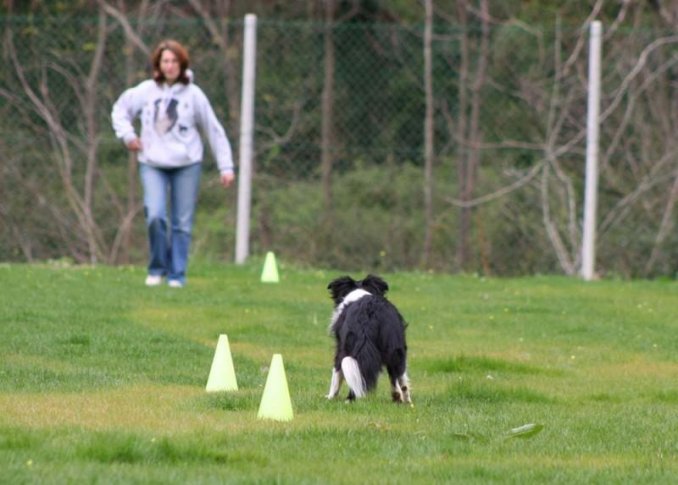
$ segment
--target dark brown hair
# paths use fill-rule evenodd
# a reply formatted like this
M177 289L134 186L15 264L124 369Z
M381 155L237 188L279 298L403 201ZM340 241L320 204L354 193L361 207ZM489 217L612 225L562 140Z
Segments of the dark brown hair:
M174 53L178 60L180 65L180 73L176 81L187 85L190 81L190 80L186 72L189 66L189 56L185 46L174 40L168 39L160 42L154 51L151 57L151 61L153 70L153 78L157 83L161 83L165 81L165 77L160 69L160 61L163 51L168 50Z

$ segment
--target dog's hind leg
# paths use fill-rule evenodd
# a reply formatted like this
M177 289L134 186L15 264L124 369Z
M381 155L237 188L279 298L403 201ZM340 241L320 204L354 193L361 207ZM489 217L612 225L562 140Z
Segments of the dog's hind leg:
M342 383L344 378L341 370L333 369L330 387L327 397L327 399L331 399L335 398L338 394Z
M397 378L392 378L390 379L391 383L391 388L392 400L395 402L402 403L403 401L403 394Z
M399 374L389 369L389 376L391 384L391 388L392 398L394 402L403 403L411 403L409 379L406 372Z
M386 365L391 385L391 393L393 401L399 403L410 402L409 391L409 381L406 372L406 363L404 358L400 355L396 355L396 358L391 358L389 363Z
M401 402L411 403L411 393L409 379L406 371L400 376L398 377L397 381L400 387L402 394L403 399Z
M333 369L332 377L329 391L326 399L332 399L338 395L341 385L343 381L343 374L341 370Z
M401 375L399 371L392 367L387 367L387 369L391 386L391 394L393 402L402 403L404 398L403 392L400 381L400 377Z

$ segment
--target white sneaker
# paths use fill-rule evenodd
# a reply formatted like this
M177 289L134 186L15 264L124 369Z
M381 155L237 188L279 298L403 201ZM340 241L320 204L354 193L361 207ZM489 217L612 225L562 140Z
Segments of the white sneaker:
M157 286L161 284L163 279L163 277L159 275L149 275L146 277L145 284L147 286Z
M177 280L169 280L168 285L169 287L174 288L181 288L183 287L183 283L181 281Z

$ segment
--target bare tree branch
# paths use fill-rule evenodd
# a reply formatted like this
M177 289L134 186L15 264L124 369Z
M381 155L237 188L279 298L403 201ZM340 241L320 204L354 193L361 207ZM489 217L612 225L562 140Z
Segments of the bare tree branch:
M145 55L150 56L150 49L137 34L132 27L127 18L120 10L112 6L104 0L97 0L99 4L107 14L111 16L117 20L123 28L126 35L138 49L139 48Z

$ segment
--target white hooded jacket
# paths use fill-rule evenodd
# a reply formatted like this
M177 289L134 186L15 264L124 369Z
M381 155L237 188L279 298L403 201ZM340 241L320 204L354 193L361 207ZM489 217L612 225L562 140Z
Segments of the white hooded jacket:
M126 144L137 138L133 122L139 116L141 120L141 138L142 149L138 155L139 162L163 168L181 167L202 161L204 150L199 128L208 140L219 170L222 174L232 172L234 167L230 143L205 94L199 87L191 82L187 84L177 83L170 85L157 83L153 80L146 80L122 93L113 106L112 113L112 123L116 136Z

